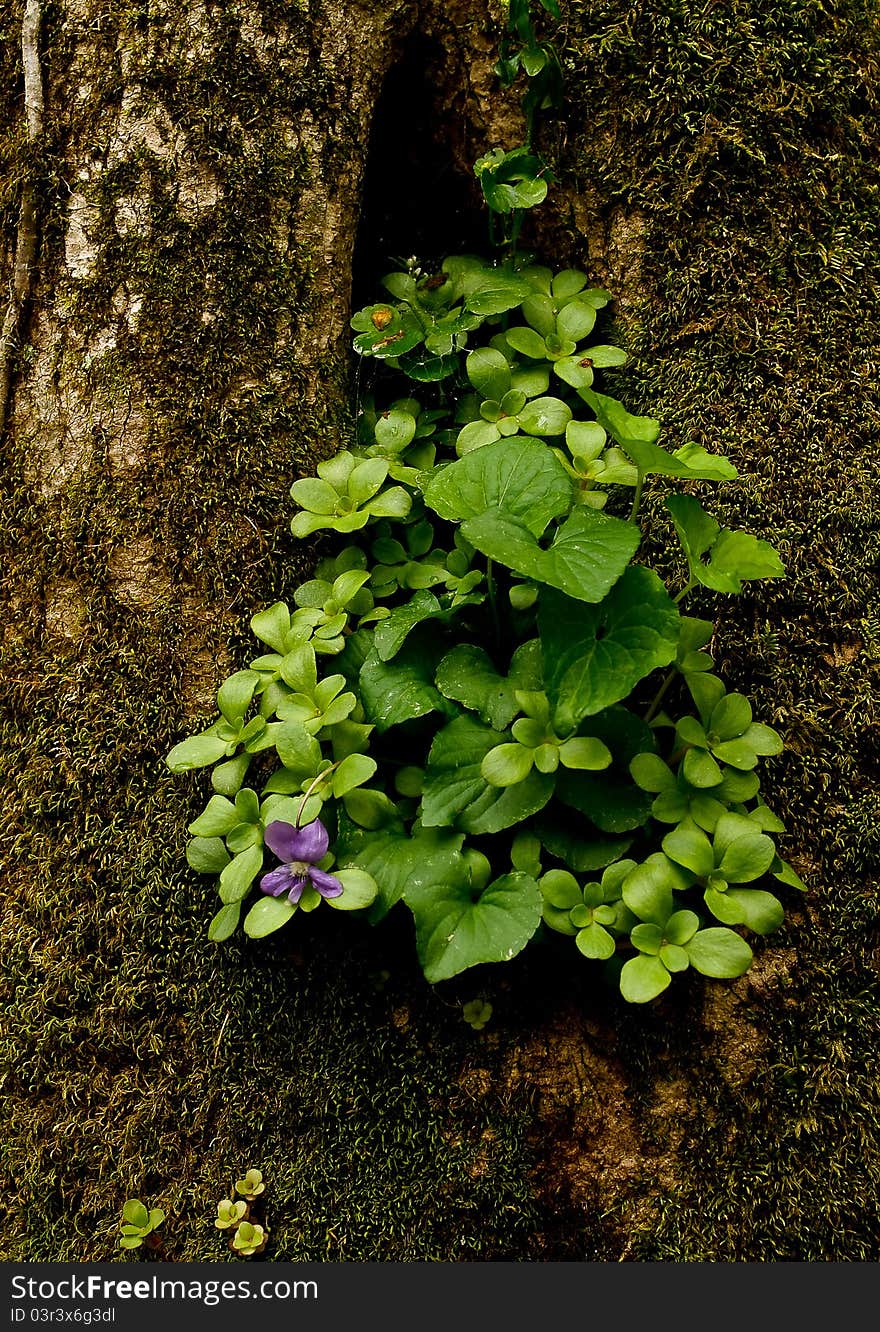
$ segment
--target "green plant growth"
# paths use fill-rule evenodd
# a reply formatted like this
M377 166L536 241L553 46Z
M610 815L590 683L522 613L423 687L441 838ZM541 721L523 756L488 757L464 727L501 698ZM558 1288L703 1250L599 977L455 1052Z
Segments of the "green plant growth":
M243 1257L251 1257L263 1252L268 1242L269 1228L253 1216L254 1207L263 1203L266 1186L260 1169L250 1168L243 1177L235 1182L233 1193L239 1195L237 1200L230 1197L219 1200L217 1204L217 1214L214 1220L215 1228L227 1234L229 1249Z
M737 596L746 582L783 576L782 563L770 543L720 526L693 491L737 478L730 459L691 443L670 452L660 441L661 422L632 414L596 378L626 362L626 354L594 332L610 297L578 270L555 271L516 249L520 220L545 195L547 174L534 150L531 114L528 143L513 154L488 153L477 165L491 217L503 224L504 257L449 256L435 273L413 264L383 279L388 298L354 315L354 351L377 362L376 395L364 404L350 445L292 486L294 536L334 531L340 545L293 598L254 615L251 628L269 650L220 687L216 722L172 750L167 762L177 772L213 765L214 794L190 829L189 864L218 878L221 904L208 933L222 941L242 922L246 935L263 937L321 905L364 913L374 924L401 904L413 914L417 952L428 981L439 982L480 963L508 961L535 938L569 937L577 955L612 968L625 1000L647 1003L688 967L714 979L741 976L753 958L745 933L767 934L784 918L776 888L803 888L773 842L783 825L760 798L757 764L781 752L782 740L713 672L713 621L684 612L683 602L702 590ZM526 3L510 5L511 33L522 45L504 55L506 80L525 72L533 111L553 100L555 56L535 35ZM641 499L645 483L667 487L668 536L679 544L681 573L671 586L644 561ZM265 872L266 848L282 863Z
M158 1208L148 1209L139 1199L127 1199L123 1206L120 1227L119 1247L126 1250L133 1250L144 1246L155 1251L161 1249L161 1238L155 1233L165 1220L165 1212Z

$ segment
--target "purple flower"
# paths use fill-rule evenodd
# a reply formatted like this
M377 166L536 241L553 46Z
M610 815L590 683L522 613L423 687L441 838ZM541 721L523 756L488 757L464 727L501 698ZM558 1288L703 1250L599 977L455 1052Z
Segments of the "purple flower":
M317 819L301 828L279 821L272 822L265 828L264 841L283 863L262 877L260 887L263 893L277 897L286 893L291 904L297 905L305 888L312 885L323 898L335 898L343 893L343 885L338 879L317 867L317 863L326 855L329 844L328 834L321 821Z

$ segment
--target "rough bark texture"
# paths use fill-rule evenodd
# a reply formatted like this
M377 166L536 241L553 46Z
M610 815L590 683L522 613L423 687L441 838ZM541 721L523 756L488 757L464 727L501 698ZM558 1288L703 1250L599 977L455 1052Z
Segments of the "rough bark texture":
M860 0L707 6L686 0L568 4L561 35L569 103L544 137L560 179L530 237L546 259L581 263L616 293L618 331L635 360L614 382L629 402L667 420L670 437L722 444L745 478L719 495L719 510L780 544L791 574L784 584L758 586L723 616L722 669L787 736L789 751L771 766L767 797L791 823L787 848L813 892L740 983L681 985L651 1010L634 1012L538 955L431 992L415 973L405 920L378 929L314 917L298 943L207 945L208 893L182 862L183 837L204 785L170 778L160 759L184 729L208 716L217 682L248 654L247 618L299 582L306 558L287 535L289 482L346 438L352 421L346 330L354 244L375 107L387 73L417 33L407 87L424 80L438 150L461 168L447 189L474 209L471 158L518 135L516 103L492 91L500 7L426 0L56 1L45 15L46 134L39 164L40 276L3 449L4 674L3 959L10 1000L4 1037L5 1258L112 1258L121 1201L135 1195L169 1211L166 1248L174 1258L229 1258L213 1225L214 1203L248 1164L265 1172L273 1257L291 1259L877 1259L878 1179L876 840L875 612L871 612L869 487L878 355L877 5ZM3 278L11 276L22 182L29 171L17 5L0 17L0 172ZM459 1001L481 993L496 1006L492 1027L478 1036L463 1026ZM373 162L399 147L390 123Z

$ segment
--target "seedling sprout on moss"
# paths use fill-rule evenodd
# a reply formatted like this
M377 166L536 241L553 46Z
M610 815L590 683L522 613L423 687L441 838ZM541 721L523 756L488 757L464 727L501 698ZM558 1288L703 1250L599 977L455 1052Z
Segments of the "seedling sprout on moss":
M156 1232L165 1220L165 1212L158 1208L149 1209L138 1199L129 1199L123 1204L120 1231L119 1248L133 1250L143 1246L153 1250L161 1249L161 1240Z

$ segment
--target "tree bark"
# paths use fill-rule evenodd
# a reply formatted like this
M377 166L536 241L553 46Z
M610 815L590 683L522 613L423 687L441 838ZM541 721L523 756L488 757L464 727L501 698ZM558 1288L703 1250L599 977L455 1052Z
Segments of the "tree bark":
M421 82L438 160L448 163L435 206L479 213L471 162L482 150L517 143L522 124L515 94L500 94L493 76L503 8L492 0L63 0L48 13L39 51L47 103L34 199L40 258L21 246L35 124L17 44L23 4L0 27L2 86L14 92L0 113L3 284L12 286L21 350L12 368L2 487L6 781L3 839L9 914L5 962L21 1021L6 1037L14 1192L26 1181L35 1201L8 1224L9 1257L94 1259L114 1254L116 1213L127 1195L168 1206L171 1256L215 1257L198 1219L231 1172L272 1161L276 1192L267 1195L278 1258L772 1256L772 1225L758 1241L682 1221L670 1199L696 1188L691 1163L704 1110L740 1132L782 1037L774 1006L797 964L798 928L734 988L691 986L650 1013L628 1013L536 960L487 981L501 1023L477 1047L458 1016L470 982L440 1000L409 973L409 936L307 936L298 958L237 943L219 953L203 937L212 908L182 864L184 833L202 789L168 777L161 757L182 732L209 717L221 678L247 659L249 615L295 587L311 559L289 539L287 486L351 437L353 374L347 343L353 270L374 128L373 163L395 152L395 126L376 109L390 71L409 58L408 89ZM682 438L732 437L747 479L736 505L759 534L789 530L793 591L775 594L772 649L758 592L730 616L729 678L766 687L762 719L806 727L783 663L798 647L788 623L807 584L797 539L811 518L772 488L781 459L799 456L782 429L750 416L752 393L777 393L773 358L800 355L799 300L806 280L773 235L808 207L819 231L832 224L800 191L797 166L833 149L856 165L875 112L857 112L873 50L862 10L799 16L843 60L851 107L818 69L803 86L828 121L820 130L798 121L792 86L759 61L761 5L713 26L691 5L681 31L653 4L637 15L610 0L594 12L570 4L560 31L570 102L543 134L560 180L526 238L549 263L577 263L613 291L620 334L638 355L627 382L632 405L668 417ZM800 864L823 865L823 834L799 800ZM702 104L695 78L704 56L722 84L727 121ZM846 227L826 251L859 281L858 240ZM764 40L786 52L798 25L782 16ZM838 183L846 216L858 213L861 186ZM814 345L840 349L840 329L821 328ZM757 1205L738 1194L734 1210L745 1228ZM800 781L798 749L776 772ZM791 1135L792 1116L771 1096L771 1112ZM728 72L740 59L749 66L740 91ZM37 280L19 296L22 261ZM382 1174L386 1147L400 1182Z

